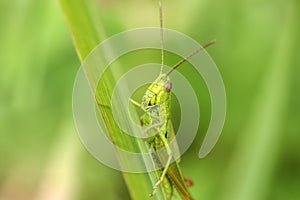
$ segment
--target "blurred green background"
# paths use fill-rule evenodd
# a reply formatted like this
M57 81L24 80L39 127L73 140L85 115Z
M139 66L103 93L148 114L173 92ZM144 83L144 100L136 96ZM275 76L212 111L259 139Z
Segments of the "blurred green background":
M198 160L197 154L210 119L210 107L209 98L204 83L199 84L199 88L204 92L201 104L201 125L197 139L183 157L181 164L184 174L196 183L191 190L196 199L237 200L294 200L300 198L300 72L300 23L300 2L296 0L227 0L223 1L193 0L163 1L165 27L182 32L202 44L216 37L219 42L208 50L222 74L227 94L227 118L221 138L212 153L206 159ZM0 79L0 200L33 200L130 199L121 173L103 166L90 155L80 143L72 120L72 92L74 79L80 64L58 2L54 1L21 0L9 1L1 0L0 5L0 64L1 68ZM158 8L157 1L151 0L87 0L86 4L98 31L102 36L101 41L112 35L132 28L158 26ZM151 61L151 57L144 58L139 55L133 63L146 63ZM170 57L169 65L177 59ZM181 70L188 75L188 69ZM159 61L159 54L154 58Z

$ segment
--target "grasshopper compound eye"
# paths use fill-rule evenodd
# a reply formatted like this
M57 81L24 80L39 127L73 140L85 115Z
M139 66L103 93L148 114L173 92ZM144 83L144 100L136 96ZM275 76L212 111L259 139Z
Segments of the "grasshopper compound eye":
M171 81L167 81L164 87L165 87L165 91L168 92L170 92L172 88L172 84Z

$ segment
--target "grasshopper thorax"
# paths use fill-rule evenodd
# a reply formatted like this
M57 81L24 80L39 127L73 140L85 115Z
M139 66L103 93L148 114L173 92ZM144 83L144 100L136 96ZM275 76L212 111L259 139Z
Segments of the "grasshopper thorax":
M141 105L144 110L148 110L151 108L159 106L165 103L168 103L170 98L170 92L172 88L172 84L169 78L170 77L165 75L167 74L160 74L156 80L148 87L146 92L143 97L142 104L143 105Z

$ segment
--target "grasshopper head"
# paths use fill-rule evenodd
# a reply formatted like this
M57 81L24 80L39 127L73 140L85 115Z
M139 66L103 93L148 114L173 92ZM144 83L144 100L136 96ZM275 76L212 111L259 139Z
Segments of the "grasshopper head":
M168 76L165 75L167 74L162 74L158 76L158 77L148 88L146 92L143 97L142 106L145 110L149 109L153 106L162 104L169 101L170 96L170 92L172 88L172 84Z

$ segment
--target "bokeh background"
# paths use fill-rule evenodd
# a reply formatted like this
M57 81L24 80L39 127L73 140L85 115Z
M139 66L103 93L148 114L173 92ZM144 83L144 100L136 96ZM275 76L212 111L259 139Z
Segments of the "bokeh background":
M197 154L210 119L210 101L204 83L200 81L198 86L203 92L203 98L200 104L201 116L199 135L187 153L183 156L181 164L184 174L195 182L195 186L190 190L197 199L236 200L294 200L300 198L300 72L300 23L300 6L298 0L227 0L223 1L193 0L167 0L163 2L165 27L182 32L202 44L216 37L219 42L208 50L222 74L227 94L227 117L223 133L216 147L208 157L198 161ZM9 1L1 0L0 5L0 93L0 200L43 200L130 199L121 173L106 167L94 159L81 145L74 126L72 116L72 92L74 79L80 64L58 2L54 1L22 0ZM157 1L151 0L87 0L87 4L98 28L107 38L112 35L133 28L152 26L158 26L158 8ZM150 61L152 57L137 56L133 63L144 63ZM175 57L170 56L168 63L174 63ZM188 69L180 69L188 76ZM159 59L158 51L154 59ZM178 118L174 110L174 116Z

